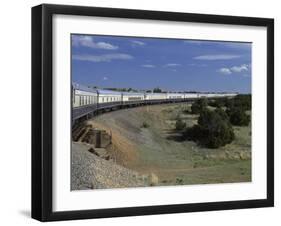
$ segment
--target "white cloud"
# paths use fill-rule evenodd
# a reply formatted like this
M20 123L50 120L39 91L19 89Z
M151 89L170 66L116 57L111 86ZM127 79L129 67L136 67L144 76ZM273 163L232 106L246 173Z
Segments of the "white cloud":
M241 50L250 50L252 45L252 43L246 42L232 42L222 41L216 40L218 41L200 40L184 40L183 43L185 44L189 44L202 45L209 44L219 46L223 46L221 47L227 48Z
M217 54L215 55L202 55L194 57L193 58L193 59L200 60L228 60L242 57L239 55L223 54Z
M155 68L157 66L150 64L145 64L140 66L143 66L141 67L150 68Z
M176 67L181 66L181 64L175 63L167 63L169 64L165 64L164 67Z
M107 78L109 77L104 76L103 79L104 81L109 79Z
M106 42L95 42L93 38L89 36L72 36L72 44L75 46L82 46L92 48L98 49L115 50L119 48L119 47Z
M134 46L138 45L139 46L143 46L147 44L141 41L133 40L131 41Z
M117 53L115 54L111 54L93 55L74 55L73 54L72 59L77 60L83 61L98 62L111 62L113 60L128 60L133 59L133 56L127 54Z
M221 68L217 71L220 72L222 74L227 75L232 74L231 70L228 68Z
M220 72L222 74L228 75L234 73L240 73L244 72L244 75L242 76L245 76L245 72L248 72L250 69L250 64L243 64L239 66L234 66L229 68L223 67L225 68L221 68L217 71Z
M247 64L243 64L239 66L235 66L231 67L231 69L233 72L237 72L238 73L244 71L248 71L249 70L249 66Z

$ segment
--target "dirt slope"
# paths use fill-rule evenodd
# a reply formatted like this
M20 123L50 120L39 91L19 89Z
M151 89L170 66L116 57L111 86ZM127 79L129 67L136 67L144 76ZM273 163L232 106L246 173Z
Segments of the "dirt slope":
M150 106L121 110L104 114L97 117L87 122L94 127L103 129L112 134L112 146L107 150L113 154L118 164L144 175L149 175L153 174L157 176L159 180L159 185L189 184L204 183L240 182L247 181L251 181L251 145L250 127L245 127L235 128L235 132L237 138L233 143L222 148L213 150L200 147L193 142L179 140L178 135L174 130L175 118L180 117L190 126L195 123L198 116L182 113L184 109L191 107L186 104L164 105Z

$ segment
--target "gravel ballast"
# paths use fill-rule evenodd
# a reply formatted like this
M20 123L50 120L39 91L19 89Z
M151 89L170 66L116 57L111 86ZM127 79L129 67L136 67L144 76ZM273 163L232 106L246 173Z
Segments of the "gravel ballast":
M72 146L71 181L71 190L101 189L112 188L140 187L144 186L148 186L147 177L140 176L135 172L131 170L118 165L112 160L105 160L90 152L89 153L90 146L85 144L79 143L73 143Z

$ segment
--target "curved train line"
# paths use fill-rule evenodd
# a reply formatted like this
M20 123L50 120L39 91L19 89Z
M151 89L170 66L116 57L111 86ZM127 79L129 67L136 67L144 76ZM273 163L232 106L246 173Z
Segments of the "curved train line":
M188 102L192 102L197 99L202 98L215 99L217 98L232 97L238 94L236 93L175 93L177 92L169 93L147 93L125 92L119 92L108 90L102 90L90 88L73 83L72 86L72 126L76 125L76 124L91 118L101 113L115 110L134 107L147 105L160 104L175 103Z

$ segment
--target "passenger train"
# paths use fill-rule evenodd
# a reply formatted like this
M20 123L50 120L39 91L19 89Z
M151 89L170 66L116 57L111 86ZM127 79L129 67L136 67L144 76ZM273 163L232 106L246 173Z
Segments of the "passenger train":
M95 114L103 111L135 106L153 104L172 103L193 101L199 98L212 98L229 97L233 97L237 95L237 93L193 93L173 92L159 93L137 92L119 92L110 90L98 89L90 88L73 82L72 87L72 120L73 124L84 119L91 117Z

